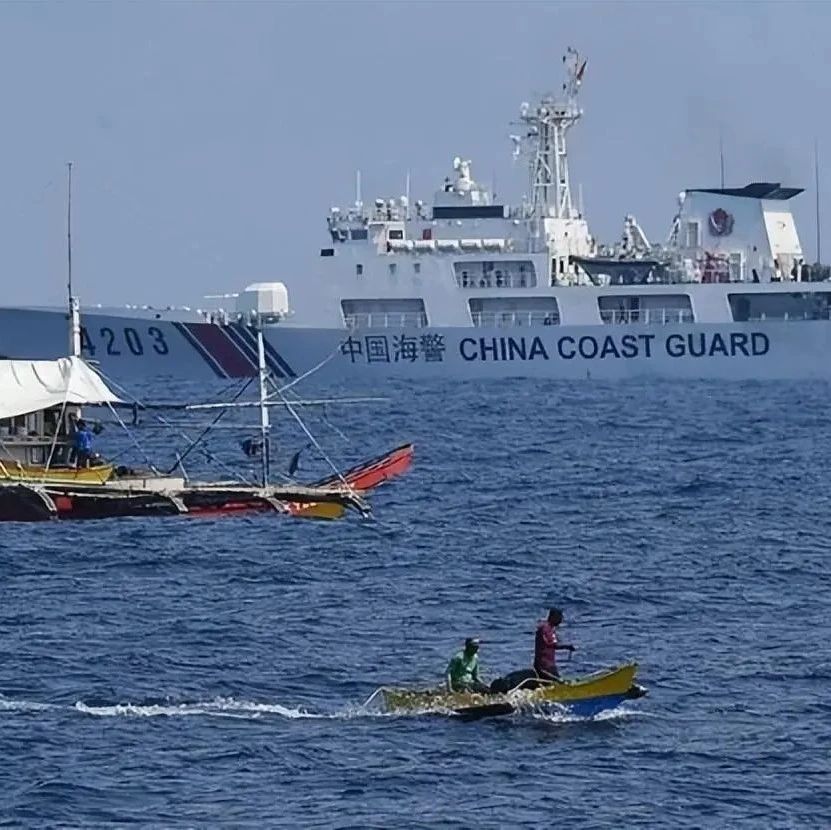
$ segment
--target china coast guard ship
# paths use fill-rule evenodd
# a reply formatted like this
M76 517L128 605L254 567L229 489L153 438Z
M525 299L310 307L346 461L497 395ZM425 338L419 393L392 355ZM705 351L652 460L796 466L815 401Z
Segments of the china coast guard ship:
M802 190L773 183L753 183L741 188L688 189L682 193L667 242L653 246L632 215L625 218L622 239L609 247L597 243L571 191L566 136L583 115L577 100L586 64L573 49L564 58L566 77L561 92L521 106L513 153L528 161L529 189L520 206L502 205L473 177L470 161L459 157L430 205L404 197L330 209L327 240L318 260L322 287L305 316L294 315L284 283L256 283L235 296L234 310L83 308L82 351L111 376L241 377L257 373L255 323L264 325L267 357L272 373L289 381L312 372L336 378L521 377L613 379L635 377L754 379L831 377L830 283L828 269L807 265L789 204ZM0 308L0 356L53 359L66 353L66 313L60 309Z

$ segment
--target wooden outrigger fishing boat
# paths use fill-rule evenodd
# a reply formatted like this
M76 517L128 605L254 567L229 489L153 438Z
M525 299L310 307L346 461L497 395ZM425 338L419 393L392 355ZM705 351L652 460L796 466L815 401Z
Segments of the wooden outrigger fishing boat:
M519 671L493 682L491 693L449 692L444 687L430 689L380 688L368 702L380 694L387 712L429 712L446 713L467 721L509 714L542 706L555 705L569 714L580 717L592 717L619 706L624 702L644 696L647 690L635 682L638 667L636 663L629 663L579 678L548 681L538 679L533 671Z
M268 511L306 518L338 519L350 508L367 515L369 509L363 494L382 482L405 471L412 462L413 445L405 445L350 470L311 485L294 484L271 485L266 474L259 486L237 481L193 482L183 476L118 467L93 456L81 465L72 444L83 406L117 405L121 402L93 369L76 356L56 361L0 361L0 521L36 521L52 519L86 519L128 516L206 516Z

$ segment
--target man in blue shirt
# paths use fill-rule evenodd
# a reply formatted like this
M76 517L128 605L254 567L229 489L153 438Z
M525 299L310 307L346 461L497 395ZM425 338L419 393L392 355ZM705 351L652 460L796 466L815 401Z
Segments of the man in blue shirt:
M73 443L76 455L76 466L80 468L83 467L89 467L93 458L92 447L92 433L87 426L84 420L79 419L76 426L76 430Z

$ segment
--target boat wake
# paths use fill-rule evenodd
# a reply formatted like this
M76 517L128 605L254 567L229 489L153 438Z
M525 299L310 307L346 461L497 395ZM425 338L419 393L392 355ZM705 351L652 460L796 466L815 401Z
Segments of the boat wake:
M606 710L591 716L583 716L558 708L544 708L537 707L521 712L520 715L529 716L535 720L557 724L611 723L616 723L628 720L654 716L650 713L633 708L626 704L622 704L614 708Z
M0 713L11 712L32 712L41 711L59 708L52 704L31 701L11 699L0 694Z
M177 701L170 699L159 699L142 702L122 702L109 704L104 702L88 703L82 700L66 705L8 698L0 694L0 716L7 713L56 712L76 713L93 717L125 717L129 718L188 717L261 718L265 716L274 716L289 720L316 719L343 719L359 716L374 716L378 713L364 711L357 707L341 711L329 713L311 711L304 707L292 707L274 703L240 700L230 697L219 697L205 701Z
M404 719L453 716L453 711L438 707L428 707L388 712L376 707L355 704L330 712L316 711L300 706L295 707L274 703L241 700L231 697L219 697L205 701L191 701L157 700L144 702L96 703L76 702L73 706L6 698L0 694L0 713L72 712L95 718L163 718L208 717L247 719L274 717L286 720L350 720L362 718ZM524 707L506 717L513 720L526 719L562 724L618 721L646 715L642 712L629 708L625 704L590 717L579 716L553 705L545 706Z
M300 707L294 708L275 703L267 703L239 700L232 698L216 698L209 701L184 702L122 703L107 705L90 705L80 701L75 703L74 708L76 712L95 717L192 717L197 716L253 719L271 715L293 720L300 719L323 719L338 716L312 712Z

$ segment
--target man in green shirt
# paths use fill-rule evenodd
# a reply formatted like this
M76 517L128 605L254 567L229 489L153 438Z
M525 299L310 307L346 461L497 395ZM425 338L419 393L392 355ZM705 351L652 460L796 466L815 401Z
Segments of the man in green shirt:
M465 640L464 649L456 654L449 663L446 672L446 684L449 692L466 692L487 693L489 690L488 686L481 682L479 675L478 656L480 641L476 638L469 638Z

